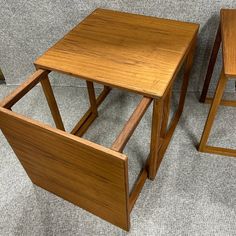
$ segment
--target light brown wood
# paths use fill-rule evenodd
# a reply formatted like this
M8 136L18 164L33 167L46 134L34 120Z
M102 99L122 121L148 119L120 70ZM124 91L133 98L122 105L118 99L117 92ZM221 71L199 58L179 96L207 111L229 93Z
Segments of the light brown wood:
M53 118L56 126L58 129L65 130L61 117L56 101L54 96L52 88L50 84L50 82L47 76L42 80L40 81L48 104Z
M236 9L222 9L221 12L221 28L223 51L224 72L224 74L228 77L236 77L236 29L235 31L236 23Z
M161 133L160 135L161 129L162 118L163 108L163 100L159 100L155 99L153 102L153 108L152 125L151 136L150 153L150 157L148 169L148 178L152 180L154 180L154 179L156 175L156 169L158 158L158 152L161 145L160 139L161 137Z
M230 106L236 107L236 101L222 100L223 93L228 79L231 79L231 77L236 77L236 42L235 44L236 32L235 28L236 22L236 9L221 9L221 21L218 32L216 37L214 46L209 65L208 66L208 71L204 85L200 101L202 102L211 103L211 107L208 116L202 135L198 150L202 152L214 153L215 154L231 156L236 156L236 150L227 148L208 146L207 143L210 133L219 105ZM207 93L216 59L220 44L221 39L222 40L223 56L223 66L214 97L212 98L206 98Z
M168 120L169 116L168 107L167 107L167 111L162 111L161 108L162 104L158 105L160 106L156 108L156 116L154 110L153 113L152 136L151 141L150 159L149 164L149 171L150 179L154 179L156 175L158 169L164 156L166 150L169 144L174 132L182 113L185 101L190 74L192 66L197 36L196 34L190 45L189 52L185 62L183 81L181 91L178 108L173 117L170 123L168 130L164 133L162 130L164 125L166 127L165 120L163 126L163 119ZM166 91L166 97L163 98L166 102L165 106L168 106L171 98L171 91L173 85L169 85L169 90ZM160 125L161 125L160 135L159 133Z
M128 194L127 157L124 155L62 131L32 120L0 107L0 127L16 154L31 180L37 185L77 205L106 220L126 230L129 230L129 221Z
M213 154L222 155L227 156L236 157L236 150L227 148L217 147L209 146L207 145L203 147L202 151L205 152Z
M152 98L143 97L133 113L117 138L113 144L111 148L116 151L121 152L122 152L125 146L129 140L140 121L145 113L149 106L152 101Z
M135 184L129 197L129 212L131 212L137 199L138 199L138 197L144 185L147 178L148 173L147 172L146 168L143 168L140 173L138 178Z
M197 32L199 25L195 24L132 14L102 9L97 9L74 28L62 39L35 61L36 67L58 71L103 84L128 90L150 97L162 97L169 84L180 68L184 59L188 52L189 45Z
M80 137L84 136L82 135L84 134L95 119L97 116L97 114L92 112L92 110L90 107L87 112L85 114L75 126L70 133L76 135ZM109 93L111 89L110 87L105 86L103 90L96 100L96 107L98 108L100 105L104 100Z
M95 114L99 113L97 111L96 98L93 82L87 81L86 81L88 91L90 103L92 112Z
M143 98L126 124L110 150L75 136L31 120L0 107L0 127L32 181L36 184L124 229L129 230L130 224L129 219L131 211L144 185L146 178L154 179L159 166L173 134L183 109L193 57L194 48L199 25L195 24L144 16L101 9L97 9L44 54L35 63L36 68L57 71L87 80L88 93L91 106L71 132L81 137L96 117L98 107L110 91L109 86L116 87L142 94ZM128 164L127 157L121 153L152 100L154 100L150 152L148 160L138 178L130 195L128 183ZM186 62L183 85L178 109L167 132L167 123L169 115L171 92L174 80L184 62ZM54 119L57 127L64 129L49 80L46 76L41 82ZM104 90L96 100L93 82L97 82L105 86Z
M221 29L220 24L219 24L216 36L213 47L210 59L209 64L207 71L207 72L204 83L203 88L200 99L200 102L205 102L207 95L207 94L209 87L213 72L218 53L221 43Z
M222 69L221 75L219 80L218 83L214 97L213 101L211 105L210 111L208 115L208 116L204 129L199 146L199 151L203 151L209 137L210 133L214 120L215 117L223 95L224 90L226 85L227 79L224 73L224 70Z
M26 94L46 76L51 72L49 71L39 69L30 76L29 77L26 81L19 86L10 94L0 102L0 107L10 108L17 102Z
M224 99L220 101L220 105L227 106L236 107L236 101L230 100L224 100ZM208 97L205 99L205 103L211 104L213 100L213 98Z
M164 98L163 109L163 116L161 128L161 137L164 137L167 131L168 125L169 116L171 104L172 88L172 86L171 86L167 95L165 99Z

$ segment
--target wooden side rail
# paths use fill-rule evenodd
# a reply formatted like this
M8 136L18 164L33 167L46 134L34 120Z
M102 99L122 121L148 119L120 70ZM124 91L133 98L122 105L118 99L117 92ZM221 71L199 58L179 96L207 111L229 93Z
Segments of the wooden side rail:
M111 148L113 150L118 152L122 152L125 146L129 140L140 121L151 103L153 99L151 98L143 97L138 105L129 119L113 144ZM145 166L141 171L131 192L129 196L129 212L131 212L136 201L144 185L148 175L146 165Z
M146 167L141 170L136 182L132 190L132 191L129 196L129 212L131 212L136 201L143 187L148 176L148 175Z
M236 107L236 101L230 100L223 100L225 99L221 100L220 105L225 106L227 106ZM208 104L211 104L213 100L213 98L211 97L206 97L204 102Z
M50 73L50 71L39 69L32 75L22 84L18 87L9 95L0 102L0 106L8 109L12 109L10 108L16 103L25 95L36 85Z
M62 121L62 120L57 104L50 82L48 76L44 76L46 77L44 79L40 81L41 83L42 88L44 93L49 107L55 124L58 129L65 131L64 125Z
M126 144L129 140L133 133L135 129L139 123L152 101L152 98L143 97L142 99L131 116L128 121L125 125L121 132L113 144L111 148L113 150L120 152L122 152Z
M75 126L70 133L76 135L80 137L84 134L95 119L97 116L97 112L93 112L93 110L92 106L91 106L80 120ZM96 100L96 107L97 109L104 100L109 93L111 89L110 87L106 86L105 85L103 90Z

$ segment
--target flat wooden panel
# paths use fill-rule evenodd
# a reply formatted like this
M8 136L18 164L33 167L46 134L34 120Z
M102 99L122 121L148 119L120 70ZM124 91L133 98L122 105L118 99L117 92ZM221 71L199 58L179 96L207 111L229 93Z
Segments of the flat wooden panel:
M221 27L222 33L223 53L224 69L224 73L228 76L236 76L236 9L222 9L221 12Z
M1 107L0 109L0 127L32 181L37 185L77 205L106 220L126 230L129 230L128 194L127 157L124 155L59 130L24 117Z
M176 21L144 16L101 9L97 9L44 54L34 62L37 68L45 68L62 72L104 84L129 90L151 97L161 97L164 93L170 82L176 74L179 69L188 50L191 42L198 30L198 24L180 22Z

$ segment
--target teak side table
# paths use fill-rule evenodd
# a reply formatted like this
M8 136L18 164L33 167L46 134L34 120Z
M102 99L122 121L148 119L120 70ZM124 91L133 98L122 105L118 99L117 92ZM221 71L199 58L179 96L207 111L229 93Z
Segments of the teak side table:
M222 100L223 93L228 79L236 78L236 20L236 9L221 9L221 18L216 37L211 56L202 92L200 100L202 102L206 102L211 103L211 107L208 116L201 139L199 147L199 151L203 152L219 154L220 155L226 155L236 157L236 150L226 148L209 146L207 143L210 133L219 105L230 106L236 107L236 101ZM223 65L220 77L215 93L214 98L208 98L207 94L211 79L218 52L220 47L222 41L223 55Z
M147 177L153 180L181 115L183 109L193 57L196 39L199 26L195 24L119 12L101 9L97 9L67 34L57 43L35 61L37 71L24 83L0 103L0 127L14 151L33 183L65 199L126 230L130 229L130 213ZM109 92L112 87L118 88L143 95L142 99L110 149L80 138L98 115L98 108ZM78 77L86 81L91 106L75 127L70 133L65 131L48 77L49 71L56 71ZM130 194L128 184L128 157L122 153L125 146L152 101L153 101L153 111L150 154ZM57 128L53 128L11 111L11 107L40 81ZM172 86L177 74L185 62L185 70L181 94L178 108L169 127L167 125L169 115ZM104 90L96 99L94 90L93 81L104 85Z

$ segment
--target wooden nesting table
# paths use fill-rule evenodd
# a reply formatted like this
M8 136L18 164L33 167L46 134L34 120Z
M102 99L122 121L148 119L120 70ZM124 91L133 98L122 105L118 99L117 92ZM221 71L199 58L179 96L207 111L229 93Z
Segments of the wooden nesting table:
M226 148L209 146L207 143L214 120L218 109L219 105L230 106L236 107L236 101L224 100L222 99L224 91L226 85L228 80L236 78L236 20L236 9L221 9L221 18L210 60L201 96L200 101L205 102L211 103L211 107L209 113L205 126L201 139L199 146L199 151L204 152L212 153L222 155L226 155L236 157L236 150ZM223 64L220 77L218 83L215 93L214 98L207 97L207 94L211 79L218 52L221 44L222 41L223 55Z
M170 141L183 109L193 57L196 39L199 26L195 24L119 12L101 9L97 9L35 61L37 71L23 84L1 102L0 113L0 127L9 142L33 183L81 207L106 220L126 230L130 229L130 213L147 177L153 181L155 177L159 166ZM110 149L81 138L89 126L98 115L98 107L112 88L118 88L143 95L142 99ZM70 133L65 131L48 77L49 71L56 71L86 80L91 107ZM150 154L130 194L128 186L128 173L127 156L122 153L125 146L148 107L153 101L153 111ZM40 81L57 128L53 128L11 111L11 107L32 88ZM181 94L177 111L168 128L168 121L173 83L183 63L185 67ZM96 99L93 82L104 84L104 90Z

